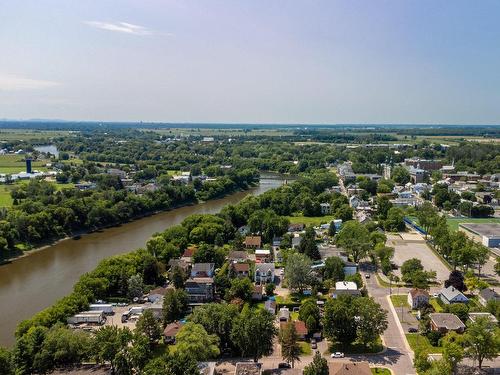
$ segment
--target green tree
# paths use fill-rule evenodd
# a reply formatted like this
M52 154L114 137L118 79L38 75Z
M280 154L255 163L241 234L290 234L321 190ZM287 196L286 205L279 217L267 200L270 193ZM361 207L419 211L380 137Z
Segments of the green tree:
M14 366L11 353L10 351L2 347L0 347L0 373L6 375L14 375Z
M303 237L301 239L298 249L299 253L303 253L312 259L319 259L321 258L316 242L316 234L314 229L312 226L308 226Z
M334 221L333 221L329 223L331 224L330 225L328 231L328 235L333 238L336 234L336 227Z
M284 327L280 329L279 339L280 339L282 358L288 363L290 363L292 368L294 368L295 361L300 361L300 347L297 341L298 337L294 323L290 321L284 325Z
M94 336L93 345L92 344L94 358L99 363L110 362L113 372L115 368L115 361L118 353L126 348L132 337L132 332L127 328L121 329L115 326L105 326L97 330Z
M405 227L404 218L404 213L402 209L398 207L394 207L390 208L387 214L387 218L384 222L384 226L385 230L390 231L404 231Z
M423 271L423 266L420 260L416 258L412 258L407 260L402 264L401 268L402 280L405 282L410 283L412 280L413 275L418 271Z
M186 277L186 275L184 271L181 267L176 265L177 266L174 266L170 273L170 277L174 286L176 289L180 289L184 288Z
M142 373L144 375L199 375L200 373L197 362L192 353L180 353L177 351L170 355L165 355L161 357L154 358L146 364Z
M345 276L344 269L344 263L341 258L336 256L331 256L333 257L328 257L325 261L325 265L323 269L323 277L326 279L331 279L335 282L343 280Z
M157 343L160 338L162 333L160 325L153 315L152 310L147 308L142 314L137 322L136 327L136 332L145 336L148 340L150 347Z
M182 353L193 353L193 354L197 361L205 361L209 359L216 358L220 353L219 346L219 340L217 336L208 334L202 325L191 322L188 322L181 328L176 337L176 350Z
M454 332L449 332L442 340L443 354L443 358L450 366L453 374L455 374L457 366L462 360L464 356L464 349L462 343L462 336Z
M238 278L231 280L231 285L230 289L226 293L226 299L229 301L234 299L239 298L244 301L250 301L252 297L253 291L253 284L247 276L243 278Z
M252 311L248 306L245 306L240 315L235 319L231 334L231 338L233 342L243 355L252 357L255 362L264 355L270 355L273 351L273 340L277 333L274 323L274 316L266 310L260 309L256 311Z
M485 359L489 359L491 360L497 357L500 350L500 330L486 317L477 318L475 322L469 324L468 328L464 337L465 341L465 356L474 360L477 360L479 368L482 368L482 364Z
M323 324L324 333L327 338L333 342L340 342L345 348L350 344L355 341L357 333L356 328L355 307L353 301L353 297L348 295L341 295L334 299L330 299L326 302L324 311Z
M316 351L315 353L312 361L309 365L305 366L303 374L306 375L328 375L329 373L328 363L326 359L322 357L319 351Z
M273 296L275 291L276 285L272 283L267 283L265 286L265 291L267 296Z
M163 306L163 324L166 325L182 318L187 308L188 302L188 298L187 294L184 290L180 289L168 289L164 297Z
M370 240L370 234L365 226L356 221L349 221L343 224L342 228L336 237L336 242L337 246L342 247L352 258L356 263L367 255L372 247L372 244Z
M136 298L141 298L143 294L144 285L143 284L142 278L141 276L137 274L130 277L127 282L128 288L128 294L131 299Z
M395 182L401 185L404 185L410 181L410 176L409 170L401 166L395 166L392 170L391 177Z
M384 309L370 297L360 297L354 299L356 314L356 332L358 341L367 344L375 342L378 337L388 328L387 311Z
M311 284L312 280L311 267L311 261L306 255L298 253L293 253L288 256L286 263L285 272L285 279L289 288L292 290L297 290L301 292L307 287Z
M299 320L305 322L307 327L310 332L314 332L318 328L317 326L320 321L320 311L316 303L315 299L311 298L303 302L299 309Z
M417 349L416 351L415 349L414 362L414 366L418 373L425 373L425 371L429 370L431 366L431 364L428 358L430 354L426 351L422 349Z

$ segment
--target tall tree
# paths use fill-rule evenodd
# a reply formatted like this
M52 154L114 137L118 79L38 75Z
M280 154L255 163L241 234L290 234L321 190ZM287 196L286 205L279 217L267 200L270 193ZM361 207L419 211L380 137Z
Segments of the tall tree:
M373 246L370 240L370 234L365 226L356 221L349 221L344 224L342 228L336 237L336 242L337 246L342 247L352 258L357 263L361 259L365 257Z
M316 241L316 234L314 229L312 226L308 226L303 237L302 238L297 251L306 255L312 259L319 259L321 258Z
M289 288L293 290L297 290L301 292L307 287L311 285L311 281L313 277L311 273L311 261L306 255L298 253L293 253L288 256L286 261L285 272L285 279Z
M341 258L336 256L331 256L333 257L328 257L325 261L325 265L323 269L323 277L326 279L331 279L335 282L343 280L345 276L344 269L344 263Z
M304 368L304 370L303 374L306 375L328 375L329 373L328 363L326 359L322 357L319 351L316 351L313 358L312 362Z
M469 324L468 328L465 335L465 356L474 360L477 360L479 368L481 368L484 360L487 359L493 359L497 357L500 350L500 329L486 317L480 317L482 318L477 318L475 322Z
M174 321L182 318L186 310L188 303L188 299L187 294L184 290L180 289L168 289L164 297L163 306L163 324L166 325Z
M151 309L147 309L142 314L137 322L136 327L136 332L145 336L148 340L150 346L152 347L161 337L161 332L162 334L161 328L158 322L154 317Z
M218 347L219 341L217 335L209 335L203 327L202 325L191 322L188 322L181 328L176 337L176 348L181 353L193 353L193 354L197 361L205 361L209 359L215 358L221 353Z
M284 327L280 329L279 339L280 339L282 358L288 363L290 363L292 368L294 368L295 361L300 361L300 347L297 341L298 339L295 324L291 321L284 325Z
M6 375L14 375L14 364L13 366L12 356L10 351L2 347L0 347L0 373Z

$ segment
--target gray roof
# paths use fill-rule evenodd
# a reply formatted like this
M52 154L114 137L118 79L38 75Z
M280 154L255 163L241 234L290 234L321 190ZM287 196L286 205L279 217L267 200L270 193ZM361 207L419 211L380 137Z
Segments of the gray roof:
M450 313L432 313L428 316L434 324L438 327L446 328L448 330L453 330L464 329L465 327L464 323L455 315Z
M204 272L208 274L209 273L214 271L215 265L214 263L196 263L192 266L192 270L191 273L200 273Z
M470 231L479 235L484 236L488 238L500 238L500 223L461 223L460 226Z
M464 296L465 297L460 291L452 286L447 287L449 288L445 288L440 291L440 295L441 294L449 301L453 300L455 298L460 295Z
M487 301L492 300L500 300L500 296L494 289L488 288L484 288L486 289L481 290L479 294L483 298Z
M274 272L275 267L274 263L259 263L255 265L255 271L260 271L260 273L266 273L269 271Z

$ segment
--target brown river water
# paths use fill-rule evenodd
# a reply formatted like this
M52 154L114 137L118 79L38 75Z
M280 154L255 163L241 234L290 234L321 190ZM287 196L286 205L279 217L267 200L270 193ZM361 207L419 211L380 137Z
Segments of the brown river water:
M118 254L129 252L143 246L153 233L162 231L171 226L178 224L189 215L199 213L218 213L226 204L235 204L249 194L257 195L281 185L283 181L279 175L262 174L259 186L244 192L239 192L223 198L160 213L118 226L82 236L79 240L67 239L18 259L8 264L0 266L0 346L12 346L14 342L14 332L18 323L52 304L57 300L70 293L74 284L82 274L95 268L102 259Z

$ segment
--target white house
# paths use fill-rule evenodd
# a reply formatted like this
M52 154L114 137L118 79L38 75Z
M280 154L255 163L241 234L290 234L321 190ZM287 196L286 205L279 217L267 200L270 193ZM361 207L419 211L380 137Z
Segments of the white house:
M333 298L336 298L338 295L345 294L356 296L358 296L361 294L357 287L356 283L351 281L340 281L335 283L335 290L332 295Z
M321 203L320 205L321 209L321 213L324 215L327 215L331 213L331 207L330 203Z
M429 295L427 291L422 289L411 289L408 293L408 298L407 300L412 309L416 309L423 306L427 305L429 301Z
M443 303L447 304L456 303L466 303L468 302L468 298L461 292L457 289L452 286L450 286L447 288L442 289L439 293L439 297Z
M268 283L273 283L274 281L275 271L275 267L274 263L263 263L259 264L255 264L255 270L254 281L261 284Z

